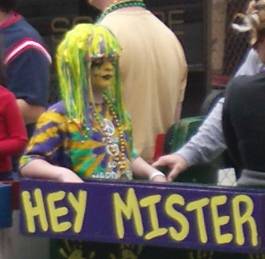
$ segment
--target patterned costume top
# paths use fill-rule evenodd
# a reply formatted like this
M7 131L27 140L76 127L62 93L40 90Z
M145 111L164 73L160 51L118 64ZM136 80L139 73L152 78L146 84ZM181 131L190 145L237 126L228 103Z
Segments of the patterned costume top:
M118 179L122 177L127 179L131 179L131 170L126 171L124 175L119 175L116 170L118 161L114 160L105 138L97 122L94 123L89 138L86 134L86 130L79 125L74 120L70 120L65 113L64 103L60 102L50 107L40 118L36 126L36 130L20 162L22 167L34 159L43 159L53 164L67 167L76 172L81 178L85 179L92 177L110 179ZM104 114L105 122L105 126L111 135L114 145L118 143L118 133L115 126L115 122L109 110L104 105L99 114ZM129 160L137 157L137 154L129 144L129 136L132 132L125 130L126 148L126 162L130 164Z

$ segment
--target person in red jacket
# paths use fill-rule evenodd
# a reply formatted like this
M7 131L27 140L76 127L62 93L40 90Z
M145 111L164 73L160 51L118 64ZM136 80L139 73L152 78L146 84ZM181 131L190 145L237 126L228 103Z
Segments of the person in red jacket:
M5 83L3 69L3 65L0 61L0 180L12 180L12 164L11 160L12 156L22 152L26 144L27 140L27 134L22 115L17 105L15 95L3 86Z

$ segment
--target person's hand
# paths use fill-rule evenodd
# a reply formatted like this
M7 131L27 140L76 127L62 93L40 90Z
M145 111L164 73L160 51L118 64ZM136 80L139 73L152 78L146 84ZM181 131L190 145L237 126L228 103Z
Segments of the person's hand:
M82 183L83 181L78 175L69 169L61 167L58 167L57 172L58 175L57 180L60 182L77 183Z
M168 181L172 182L178 175L188 167L186 160L179 155L177 154L169 154L171 155L166 155L161 157L155 162L151 165L155 167L164 166L168 166L171 170L167 176L167 181Z

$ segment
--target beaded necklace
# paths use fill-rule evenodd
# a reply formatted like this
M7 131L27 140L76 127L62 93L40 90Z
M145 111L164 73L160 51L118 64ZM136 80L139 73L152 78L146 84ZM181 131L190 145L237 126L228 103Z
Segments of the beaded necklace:
M97 22L99 22L106 16L110 13L118 9L120 9L130 7L141 7L145 8L146 7L145 3L141 0L125 0L123 1L115 2L105 9L101 14L97 20Z
M111 100L107 96L103 94L103 98L105 103L110 114L113 119L113 123L111 120L104 118L104 116L97 112L94 107L92 114L92 120L94 119L99 127L99 129L103 136L102 141L106 147L106 153L112 157L113 161L111 164L112 169L116 172L118 179L123 177L128 178L128 172L130 175L130 168L128 160L126 155L127 145L125 134L124 126L120 122L117 113L113 104ZM90 131L93 130L88 128L83 126L81 130L85 133L83 135L85 139L91 138ZM118 137L118 141L115 140L115 130L117 130ZM83 139L82 143L86 142Z

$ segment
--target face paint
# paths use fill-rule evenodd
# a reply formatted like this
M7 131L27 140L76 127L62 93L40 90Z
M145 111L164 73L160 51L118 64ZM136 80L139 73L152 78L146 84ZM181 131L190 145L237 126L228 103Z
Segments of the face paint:
M114 68L113 61L109 59L103 58L99 58L101 59L97 59L93 60L91 72L91 81L93 89L99 91L103 91L107 89L112 85L114 77L114 72L115 74Z

